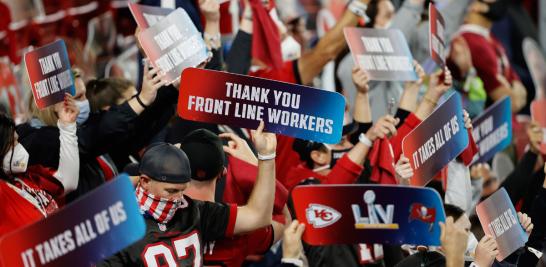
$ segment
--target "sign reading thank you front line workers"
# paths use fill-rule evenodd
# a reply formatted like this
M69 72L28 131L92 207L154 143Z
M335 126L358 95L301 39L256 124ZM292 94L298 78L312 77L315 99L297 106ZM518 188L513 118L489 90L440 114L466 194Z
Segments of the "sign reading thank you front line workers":
M492 158L497 152L501 151L509 145L512 141L512 121L511 102L510 98L507 96L492 105L479 116L472 121L473 129L472 134L475 141L479 148L478 152L474 158L474 162L485 162Z
M63 101L66 93L75 94L75 88L66 46L63 40L58 40L47 45L31 51L25 54L24 58L26 67L28 73L34 99L37 107L41 109L59 102Z
M139 240L144 236L146 226L137 204L134 188L127 175L123 174L114 180L105 184L50 216L45 219L6 235L0 239L0 265L4 267L19 266L29 267L44 266L90 266L111 255Z
M186 68L191 67L195 67L205 61L208 57L205 43L200 33L194 25L189 16L182 8L178 8L167 16L139 34L138 39L147 56L154 67L158 68L165 73L164 81L169 83L178 80L182 71Z
M461 98L457 94L453 94L428 117L403 139L402 144L403 153L410 161L411 166L414 170L414 175L410 181L412 185L421 186L425 185L445 166L452 160L458 156L469 144L468 132L465 128Z
M355 64L368 73L371 80L402 81L417 80L417 76L414 70L412 56L405 38L401 31L397 29L375 29L365 28L345 27L344 32L345 38L350 48Z
M183 119L218 124L224 124L243 128L256 129L260 121L264 121L266 131L324 143L333 144L338 143L341 138L345 105L345 98L338 93L326 91L304 86L224 72L192 68L188 68L182 73L178 105L178 113Z
M438 223L445 220L445 215L441 198L437 192L428 188L400 186L372 185L313 185L309 186L297 186L292 193L295 212L298 220L306 224L303 240L312 245L372 243L393 244L440 245L440 228Z

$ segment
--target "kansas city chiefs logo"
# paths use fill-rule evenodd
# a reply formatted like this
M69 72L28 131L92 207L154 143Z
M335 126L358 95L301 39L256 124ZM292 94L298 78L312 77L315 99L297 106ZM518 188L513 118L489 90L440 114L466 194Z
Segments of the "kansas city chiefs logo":
M310 204L306 211L306 216L309 223L315 228L323 228L329 226L333 224L341 218L341 214L336 210L330 207L318 204Z

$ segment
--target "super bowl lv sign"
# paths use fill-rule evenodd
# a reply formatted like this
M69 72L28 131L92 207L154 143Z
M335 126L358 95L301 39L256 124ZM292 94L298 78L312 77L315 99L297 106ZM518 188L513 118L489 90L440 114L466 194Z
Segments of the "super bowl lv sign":
M440 230L437 222L445 220L442 202L438 194L433 189L412 187L375 185L314 185L312 186L298 186L293 191L294 206L297 218L307 225L306 230L303 237L304 241L312 245L371 243L404 244L439 245Z

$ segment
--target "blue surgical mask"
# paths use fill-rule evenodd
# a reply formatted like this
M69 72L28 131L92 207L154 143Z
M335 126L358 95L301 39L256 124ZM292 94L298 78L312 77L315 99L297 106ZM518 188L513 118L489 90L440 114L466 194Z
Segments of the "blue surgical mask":
M81 101L75 101L75 102L78 107L80 111L76 119L77 125L81 125L86 122L89 117L90 111L90 105L88 99Z

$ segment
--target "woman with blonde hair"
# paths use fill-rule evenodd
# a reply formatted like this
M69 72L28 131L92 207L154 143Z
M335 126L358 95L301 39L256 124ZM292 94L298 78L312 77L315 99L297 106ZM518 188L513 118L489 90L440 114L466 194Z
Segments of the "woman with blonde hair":
M99 157L112 149L117 143L126 142L133 122L142 112L155 102L158 91L164 84L154 68L146 71L141 92L119 105L114 106L106 111L91 112L89 102L86 96L87 89L82 76L78 71L73 72L76 91L73 97L75 105L79 108L80 112L77 118L77 131L80 160L80 168L78 188L67 197L67 201L71 201L104 183L106 179L114 175L116 171L112 164L103 160ZM20 137L20 142L24 144L30 154L39 155L47 150L45 145L48 141L58 139L59 130L54 126L59 116L53 107L38 109L31 97L28 103L29 120L25 123L18 126L17 131ZM55 157L38 157L29 161L37 164L56 165L59 159Z

